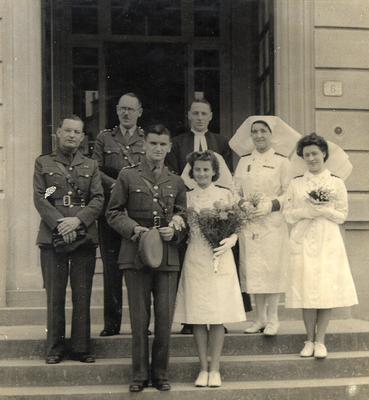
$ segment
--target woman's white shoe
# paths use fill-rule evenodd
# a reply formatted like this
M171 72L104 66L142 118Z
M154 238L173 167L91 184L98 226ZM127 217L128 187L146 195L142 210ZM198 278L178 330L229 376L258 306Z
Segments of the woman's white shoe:
M305 343L304 347L300 353L300 356L303 357L312 357L314 354L314 343L310 341L306 341L303 343Z
M210 371L209 373L208 386L211 387L220 387L222 383L219 371Z
M319 342L315 342L314 345L314 357L318 359L323 359L327 357L327 351L326 347L323 343Z
M259 333L264 331L266 325L267 324L257 321L253 323L253 325L245 330L244 333L248 334Z
M208 371L201 370L195 382L195 386L198 387L204 387L208 386L208 383L209 375Z
M264 335L269 336L275 336L277 333L280 325L278 321L272 321L267 323L265 328L264 331Z

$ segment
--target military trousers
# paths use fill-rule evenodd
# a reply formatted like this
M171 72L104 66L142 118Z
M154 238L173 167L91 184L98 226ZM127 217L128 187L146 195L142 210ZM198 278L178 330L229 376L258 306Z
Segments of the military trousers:
M174 271L160 271L146 267L139 269L126 269L124 273L128 292L128 298L132 331L132 358L133 382L140 382L148 380L154 381L164 381L168 379L169 350L171 328L177 288L177 282L178 272ZM149 360L149 344L148 331L151 313L151 296L153 297L155 329L151 355L151 368Z
M47 344L46 355L62 355L65 351L65 337L66 323L65 314L66 290L69 276L72 295L72 302L73 308L71 326L71 352L90 352L90 334L91 330L90 313L90 305L92 286L96 260L96 251L95 247L89 246L82 246L70 253L57 253L53 247L41 247L41 264L43 272L47 298Z
M103 264L104 300L104 329L115 332L119 332L120 330L122 319L122 287L123 271L119 267L117 263L121 244L121 236L109 226L104 216L101 216L98 222L99 243L101 256Z

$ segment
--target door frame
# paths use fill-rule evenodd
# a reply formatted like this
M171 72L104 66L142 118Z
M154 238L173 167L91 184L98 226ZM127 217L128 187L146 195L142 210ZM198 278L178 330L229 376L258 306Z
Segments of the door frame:
M279 0L274 2L274 35L275 41L274 50L275 58L274 62L275 70L275 113L301 133L315 132L315 73L314 62L315 58L314 37L314 2L310 0Z
M51 83L44 79L43 85L45 90L51 92L51 100L44 96L44 108L49 101L52 105L51 116L51 123L44 120L44 134L43 145L44 151L50 151L49 134L53 134L61 116L73 112L73 90L72 86L73 76L72 51L73 47L93 47L98 49L99 59L98 69L99 77L98 89L99 93L99 130L106 128L106 70L104 54L105 43L119 42L123 44L127 42L148 43L179 43L187 45L189 63L187 69L188 83L184 93L186 110L185 108L183 117L185 121L188 107L194 96L194 72L193 59L194 49L217 49L219 53L219 64L220 80L219 84L220 132L227 136L231 135L232 121L231 112L232 108L231 99L232 88L231 71L231 50L229 45L231 38L230 20L231 16L231 2L224 0L220 2L220 19L219 24L221 35L217 37L194 37L193 32L193 0L182 0L181 4L182 22L182 31L180 36L154 36L122 35L110 33L110 14L107 10L104 1L98 1L98 22L100 34L73 34L64 28L70 25L72 0L43 0L43 37L45 46L49 45L49 49L44 50L44 58L48 59L44 64L44 73L47 69L47 62L50 62L51 66L49 74ZM45 29L45 22L48 17L52 21L51 26ZM51 49L52 42L54 45Z

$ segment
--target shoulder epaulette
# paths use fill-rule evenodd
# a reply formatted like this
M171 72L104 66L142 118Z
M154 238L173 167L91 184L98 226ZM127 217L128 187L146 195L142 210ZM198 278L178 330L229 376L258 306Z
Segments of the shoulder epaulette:
M52 151L51 152L45 153L38 156L38 157L49 156L53 155L56 153Z
M218 184L215 184L215 186L221 188L221 189L230 190L229 188L222 186Z
M300 178L304 176L305 175L299 175L297 176L296 176L292 179Z
M108 128L104 128L106 129L101 130L100 133L107 133L112 132L112 129Z
M247 154L240 156L243 157L249 156L253 153L247 153Z
M140 165L142 163L138 163L136 164L128 165L123 167L121 170L131 169L136 167Z
M280 153L276 152L273 154L280 156L284 158L286 158L288 157Z

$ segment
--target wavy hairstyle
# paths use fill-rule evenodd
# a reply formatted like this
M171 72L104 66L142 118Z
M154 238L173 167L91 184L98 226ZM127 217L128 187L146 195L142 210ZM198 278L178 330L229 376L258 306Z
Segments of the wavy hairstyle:
M297 147L296 152L299 157L303 158L303 149L308 146L314 145L318 147L325 155L324 158L324 163L329 157L328 144L326 140L321 136L318 135L314 132L301 138L297 143Z
M186 159L190 166L189 176L193 179L193 168L196 161L210 161L214 172L215 172L214 176L212 177L212 181L214 181L218 180L219 176L219 163L213 151L209 150L207 150L202 152L196 151L189 154Z

